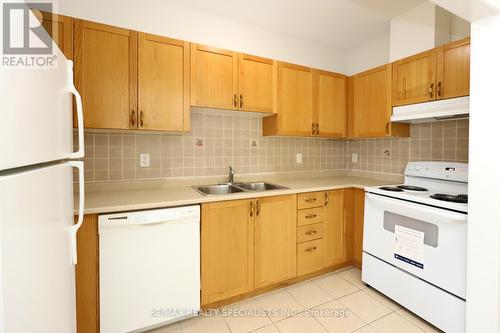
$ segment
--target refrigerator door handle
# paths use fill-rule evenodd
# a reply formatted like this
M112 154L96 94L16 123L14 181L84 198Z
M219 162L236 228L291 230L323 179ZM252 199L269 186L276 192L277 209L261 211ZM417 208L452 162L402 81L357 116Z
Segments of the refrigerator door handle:
M70 159L80 158L84 157L84 129L83 114L83 110L82 99L80 94L77 90L74 84L73 65L73 61L68 60L68 74L69 92L73 94L75 98L76 104L76 109L78 132L78 139L79 143L78 147L78 151L75 152L69 155Z
M77 265L77 233L79 229L83 223L84 217L84 204L85 194L84 171L84 165L82 161L68 161L70 166L78 169L79 173L79 200L78 219L77 223L72 226L71 244L72 246L72 259L73 265Z

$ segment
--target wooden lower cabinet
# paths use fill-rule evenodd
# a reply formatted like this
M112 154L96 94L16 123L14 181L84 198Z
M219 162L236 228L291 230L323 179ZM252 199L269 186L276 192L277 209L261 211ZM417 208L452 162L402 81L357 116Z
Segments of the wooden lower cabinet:
M298 275L300 276L315 272L320 270L324 268L325 264L325 255L326 253L324 243L325 243L323 238L318 239L297 244Z
M98 226L98 215L85 215L84 221L77 234L77 244L78 262L76 266L76 306L77 312L76 316L78 333L97 333L100 331L99 320L99 249Z
M341 264L347 261L346 251L345 230L345 222L343 219L343 189L340 190L336 190L325 192L325 216L324 225L325 233L324 231L325 239L325 267Z
M363 232L364 216L364 206L365 194L364 190L360 189L354 189L353 194L354 223L353 228L354 231L353 236L353 260L356 267L361 267L362 261Z
M254 286L254 200L236 200L204 204L202 205L201 226L201 304L209 304L251 291Z
M296 255L296 195L288 195L286 196L281 196L261 198L256 200L255 235L255 287L258 288L267 286L296 277L297 276Z

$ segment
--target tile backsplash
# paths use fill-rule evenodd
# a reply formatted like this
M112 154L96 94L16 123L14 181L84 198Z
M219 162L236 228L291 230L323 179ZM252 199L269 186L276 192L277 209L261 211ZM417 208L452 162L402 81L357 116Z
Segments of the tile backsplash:
M468 161L468 120L457 120L411 125L411 138L401 138L358 140L336 140L316 138L262 137L262 118L256 114L246 113L193 109L191 116L192 131L188 133L85 130L85 178L87 182L114 180L127 180L178 177L226 175L228 166L232 166L237 174L301 171L321 171L347 169L398 174L402 174L408 160ZM150 167L140 167L139 154L150 154ZM298 152L302 154L302 164L296 162ZM357 162L352 162L352 153L358 154Z

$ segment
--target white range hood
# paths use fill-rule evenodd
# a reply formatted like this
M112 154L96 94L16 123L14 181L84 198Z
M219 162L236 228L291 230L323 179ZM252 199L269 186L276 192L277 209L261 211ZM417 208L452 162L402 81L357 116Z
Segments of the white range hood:
M459 118L467 118L469 114L469 96L465 97L462 97L436 101L422 103L402 106L393 107L393 113L391 119L392 122L412 123L420 123Z

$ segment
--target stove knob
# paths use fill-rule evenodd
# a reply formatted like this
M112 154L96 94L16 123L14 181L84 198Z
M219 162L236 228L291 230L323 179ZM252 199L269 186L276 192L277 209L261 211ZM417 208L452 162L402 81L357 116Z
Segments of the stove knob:
M414 170L414 167L413 166L409 166L408 168L410 171Z
M420 171L422 168L421 166L416 166L416 171Z

